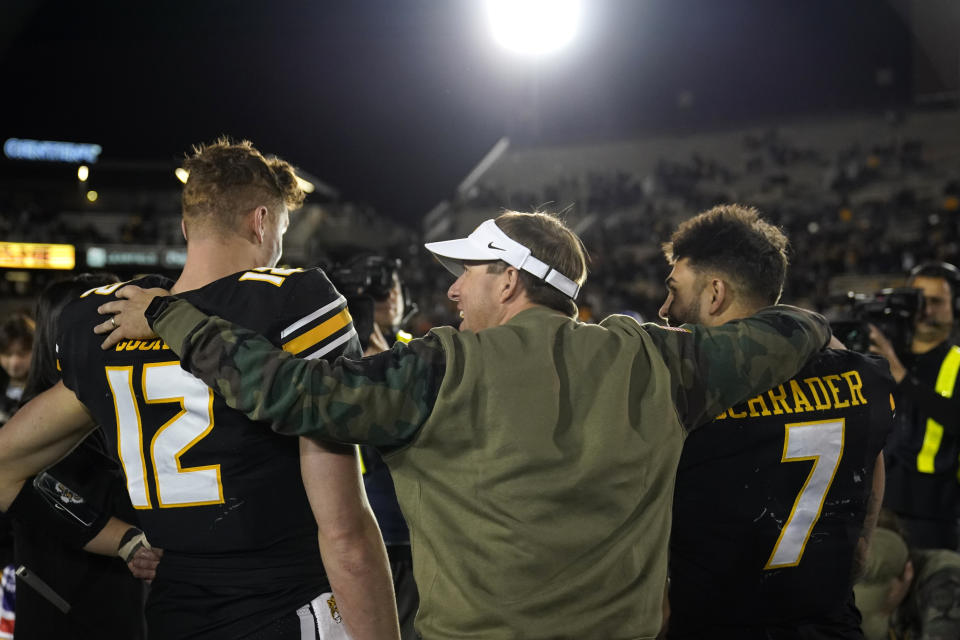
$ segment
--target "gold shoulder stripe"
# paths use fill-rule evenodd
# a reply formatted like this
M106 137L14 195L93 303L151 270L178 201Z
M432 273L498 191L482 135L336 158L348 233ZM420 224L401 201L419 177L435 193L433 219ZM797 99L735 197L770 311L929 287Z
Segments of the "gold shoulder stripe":
M352 319L347 308L346 308L314 328L282 345L283 350L296 355L322 342L350 323Z

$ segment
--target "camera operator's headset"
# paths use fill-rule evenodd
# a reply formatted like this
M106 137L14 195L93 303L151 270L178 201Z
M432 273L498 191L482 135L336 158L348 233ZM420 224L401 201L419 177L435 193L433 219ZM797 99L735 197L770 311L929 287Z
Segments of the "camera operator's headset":
M953 264L946 262L929 261L919 264L910 270L907 278L908 282L917 277L926 277L941 278L947 281L950 287L953 304L954 321L960 318L960 270Z

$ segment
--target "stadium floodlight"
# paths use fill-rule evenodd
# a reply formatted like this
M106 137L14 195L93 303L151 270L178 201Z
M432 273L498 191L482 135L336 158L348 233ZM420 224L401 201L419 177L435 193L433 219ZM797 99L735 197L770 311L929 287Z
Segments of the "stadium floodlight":
M98 192L94 190L91 190L87 191L86 196L87 200L92 203L93 202L97 201L97 200L99 196Z
M487 11L494 38L501 45L516 52L531 55L541 55L560 49L571 41L576 33L581 11L581 0L486 0Z
M175 175L181 183L186 184L187 180L189 176L189 172L184 168L180 167L174 170Z
M86 182L89 176L89 168L85 165L79 165L77 172L78 180L81 182Z

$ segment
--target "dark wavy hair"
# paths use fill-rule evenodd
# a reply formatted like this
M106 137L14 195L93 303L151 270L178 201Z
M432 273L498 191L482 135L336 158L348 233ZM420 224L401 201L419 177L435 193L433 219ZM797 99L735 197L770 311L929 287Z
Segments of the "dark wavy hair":
M743 296L764 306L776 303L781 296L788 263L787 253L789 242L781 230L762 219L756 208L733 204L727 204L712 208L682 223L673 234L669 242L662 244L663 252L670 264L685 258L689 260L691 267L699 271L711 270L722 273Z

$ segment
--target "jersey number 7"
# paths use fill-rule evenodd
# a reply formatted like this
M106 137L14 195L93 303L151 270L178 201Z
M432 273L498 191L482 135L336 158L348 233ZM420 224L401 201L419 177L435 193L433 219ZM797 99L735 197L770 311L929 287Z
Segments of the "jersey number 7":
M813 461L813 466L797 497L764 569L775 569L798 566L813 528L820 516L826 496L831 486L842 457L844 443L845 419L827 420L789 424L785 425L784 449L781 462Z
M214 424L213 409L213 392L201 381L182 369L178 361L144 364L139 382L146 404L179 403L180 411L158 428L149 444L149 455L159 508L182 507L224 503L219 464L187 468L181 466L180 457L211 432ZM116 413L118 452L123 467L132 504L137 509L153 509L150 493L141 415L134 390L134 366L129 366L106 367L106 377L113 396Z

